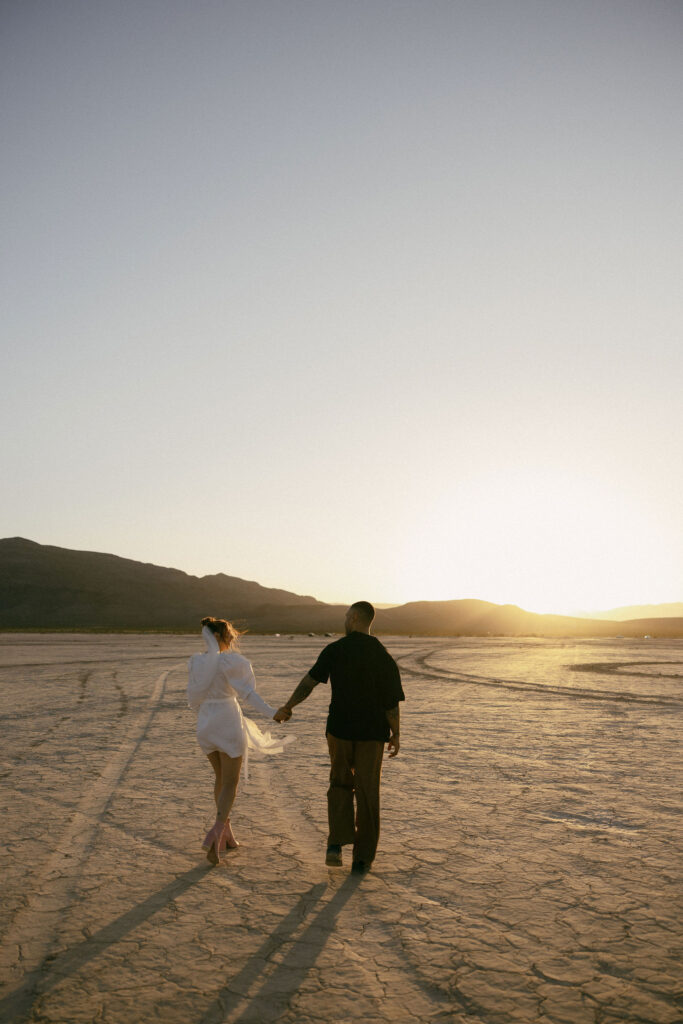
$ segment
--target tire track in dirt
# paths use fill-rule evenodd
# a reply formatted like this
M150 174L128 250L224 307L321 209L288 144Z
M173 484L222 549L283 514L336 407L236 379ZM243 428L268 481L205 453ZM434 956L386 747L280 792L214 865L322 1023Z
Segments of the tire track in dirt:
M407 672L416 672L423 677L439 681L447 680L458 683L535 693L555 697L641 704L660 706L683 707L683 701L677 698L660 695L631 694L620 691L597 690L586 688L536 684L519 680L511 680L443 670L431 664L430 657L434 654L453 653L457 658L458 648L433 648L425 654L406 656L400 660Z
M143 660L138 654L128 656L79 659L59 661L59 667L92 665L97 666L105 664L116 664L127 663L144 660L144 662L163 660L169 660L169 655L163 654L145 656ZM46 661L41 662L6 662L0 665L0 672L13 669L42 668L50 668L53 663Z
M5 989L18 982L18 988L7 993L0 1003L2 1019L19 1019L29 1012L33 1001L35 986L53 942L57 923L68 911L70 896L93 841L94 835L125 773L147 735L151 723L161 703L169 674L185 663L181 662L168 668L157 677L146 704L130 722L125 736L117 749L108 755L100 776L87 787L69 823L42 867L31 881L31 888L0 941L0 981Z

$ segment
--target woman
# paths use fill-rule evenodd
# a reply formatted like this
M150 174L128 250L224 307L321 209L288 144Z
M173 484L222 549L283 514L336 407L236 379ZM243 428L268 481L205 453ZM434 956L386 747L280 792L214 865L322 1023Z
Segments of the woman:
M214 794L216 805L216 821L204 840L203 848L207 850L207 860L217 865L226 847L235 848L239 845L232 832L229 814L235 798L241 767L248 775L248 747L268 753L282 752L285 743L294 739L278 740L263 732L251 721L243 717L237 698L238 694L260 712L272 719L276 711L256 693L254 675L249 661L233 649L239 634L229 621L206 616L202 621L202 632L207 648L206 653L193 655L189 661L188 702L191 708L198 711L197 740L210 762L215 773Z

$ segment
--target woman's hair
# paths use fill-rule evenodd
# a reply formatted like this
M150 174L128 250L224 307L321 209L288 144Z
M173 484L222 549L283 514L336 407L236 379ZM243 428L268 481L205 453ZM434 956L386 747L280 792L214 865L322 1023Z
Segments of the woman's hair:
M230 647L236 646L241 633L232 623L226 620L207 616L201 620L202 627L206 626L217 636L219 637Z

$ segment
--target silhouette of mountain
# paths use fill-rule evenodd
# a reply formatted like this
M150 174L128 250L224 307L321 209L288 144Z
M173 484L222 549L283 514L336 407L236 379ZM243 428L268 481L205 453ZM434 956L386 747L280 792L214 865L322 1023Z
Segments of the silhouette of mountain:
M499 605L477 600L457 600L451 601L410 603L378 613L376 619L376 631L401 634L410 633L423 636L484 635L563 637L637 636L652 635L671 637L683 636L683 618L636 620L628 622L599 621L556 615L544 615L528 612L514 605Z
M237 625L255 632L308 633L340 632L346 608L223 574L195 577L178 570L104 554L43 545L21 538L0 539L0 629L62 629L197 630L200 618L208 614L232 619ZM375 632L432 636L485 635L592 636L683 636L683 618L653 618L619 622L530 613L516 606L466 600L416 602L377 610Z
M282 590L266 588L254 582L219 574L199 578L175 569L143 563L109 554L81 551L43 545L21 538L0 540L0 628L37 628L196 629L199 619L208 614L237 619L258 617L258 609L301 604L313 608L320 604L312 597L304 597Z
M593 619L617 621L625 621L635 619L648 619L674 617L679 618L683 617L683 602L676 602L651 605L629 606L612 609L607 611L591 612L586 612L585 617Z

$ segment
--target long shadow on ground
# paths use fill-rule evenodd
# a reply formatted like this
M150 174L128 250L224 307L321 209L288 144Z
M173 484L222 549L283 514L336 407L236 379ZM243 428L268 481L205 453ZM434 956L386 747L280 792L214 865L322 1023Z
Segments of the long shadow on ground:
M310 915L328 887L327 883L318 883L305 893L239 972L230 978L217 994L213 1001L197 1024L219 1024L246 999L247 1004L238 1017L234 1018L232 1024L272 1019L272 1005L295 994L324 949L324 940L319 943L312 941L313 930L331 931L337 916L362 880L360 876L349 875L331 899L310 919ZM292 942L291 947L279 963L273 968L253 994L249 992L263 973L264 962L285 943L291 939L295 932L308 917L306 926Z
M90 961L133 931L206 876L208 870L204 865L195 867L176 878L167 885L83 941L59 953L47 955L36 968L27 973L19 987L0 1000L0 1021L12 1021L16 1024L30 1015L36 1000L68 976L75 974Z

